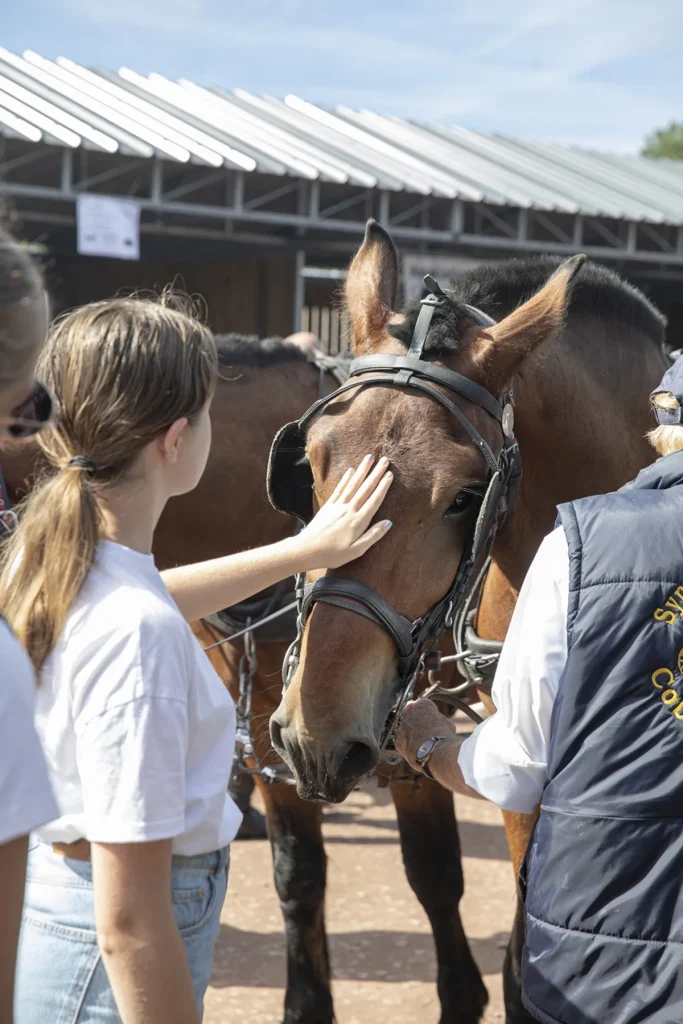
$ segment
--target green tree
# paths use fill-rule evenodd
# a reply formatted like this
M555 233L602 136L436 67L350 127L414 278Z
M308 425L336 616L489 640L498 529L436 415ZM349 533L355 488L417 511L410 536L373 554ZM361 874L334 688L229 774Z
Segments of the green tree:
M641 151L641 155L649 157L671 159L683 159L683 124L673 122L665 128L656 130L647 137Z

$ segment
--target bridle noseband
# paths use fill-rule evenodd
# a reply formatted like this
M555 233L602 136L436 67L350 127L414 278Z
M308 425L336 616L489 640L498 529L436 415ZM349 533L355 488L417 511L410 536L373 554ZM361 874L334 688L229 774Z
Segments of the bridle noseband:
M429 396L454 416L480 452L487 466L487 486L474 528L466 544L454 579L447 593L424 614L411 622L397 612L378 592L358 581L327 574L309 585L303 576L296 581L299 606L297 637L288 650L283 666L283 685L286 690L298 665L304 628L315 603L325 603L359 614L380 626L391 636L398 654L398 693L380 741L380 753L384 753L392 738L401 713L430 654L447 628L451 628L456 613L467 593L474 571L488 554L514 498L521 476L521 461L514 433L514 418L511 395L508 391L498 399L476 382L448 368L423 360L423 351L434 312L452 302L429 275L424 279L429 292L423 299L407 355L365 355L351 361L348 382L312 405L297 422L285 425L273 442L268 471L268 493L273 506L307 523L312 517L312 474L305 458L306 432L311 420L336 398L350 390L380 386L408 388ZM498 457L464 412L442 392L441 387L464 398L497 420L502 436L502 447ZM491 327L496 323L479 309L466 305L469 316L479 327Z

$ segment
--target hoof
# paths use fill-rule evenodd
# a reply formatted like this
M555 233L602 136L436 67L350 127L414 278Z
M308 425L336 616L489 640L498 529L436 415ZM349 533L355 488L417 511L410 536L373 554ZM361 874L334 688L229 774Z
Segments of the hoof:
M265 816L250 806L244 815L242 823L235 838L236 840L267 839L266 821Z

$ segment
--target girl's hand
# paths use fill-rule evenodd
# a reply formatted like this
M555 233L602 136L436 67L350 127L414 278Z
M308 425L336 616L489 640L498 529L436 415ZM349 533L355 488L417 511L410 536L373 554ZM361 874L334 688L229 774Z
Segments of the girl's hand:
M388 470L389 459L382 457L373 468L374 458L369 454L355 471L348 469L330 497L311 522L297 538L305 560L304 570L337 568L361 556L383 536L387 533L392 524L387 519L370 526L371 521L380 507L393 480L393 474Z

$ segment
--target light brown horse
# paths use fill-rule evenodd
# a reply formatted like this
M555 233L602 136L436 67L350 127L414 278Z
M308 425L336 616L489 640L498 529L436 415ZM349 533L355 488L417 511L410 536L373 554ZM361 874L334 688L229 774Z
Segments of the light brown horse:
M569 271L555 273L559 261L540 257L476 271L454 288L452 306L435 312L424 355L486 387L495 397L514 387L518 438L525 472L514 508L496 542L479 609L477 629L482 638L503 640L525 574L543 536L552 529L558 502L619 487L654 457L644 437L648 426L647 396L667 366L662 348L664 321L641 294L601 266L585 263L571 285ZM346 467L369 451L390 456L396 479L380 513L394 522L391 533L365 556L336 574L370 585L409 621L422 614L448 591L476 515L476 503L456 499L485 483L485 463L456 418L429 397L406 389L376 386L349 391L332 401L309 427L307 449L318 502L324 502ZM299 790L339 802L377 760L382 733L396 695L396 651L389 635L377 624L347 609L316 603L306 625L298 668L270 726L274 745L295 771ZM364 243L350 266L346 290L355 354L404 354L417 321L417 303L396 312L397 260L390 237L371 222ZM522 939L519 913L506 963L506 1006L509 1022L530 1020L519 1001L519 959ZM496 420L458 395L447 393L497 453L502 443ZM505 815L512 862L518 870L534 820L533 815ZM474 305L499 320L493 328L478 327L462 303ZM472 1020L465 1012L452 1020Z
M320 371L296 348L273 339L258 343L234 337L220 340L221 375L212 407L213 441L206 471L196 491L170 501L155 534L155 559L160 568L207 559L281 539L293 531L292 522L272 510L265 492L266 468L272 435L283 422L296 418L318 397ZM332 1024L334 1019L324 912L326 861L321 829L322 805L302 800L290 784L259 784L266 806L276 885L285 923L287 954L287 979L284 1024ZM452 796L436 784L426 781L417 787L404 783L393 784L390 789L397 811L402 853L408 879L431 921L438 959L438 983L444 1022L475 1021L486 1000L486 991L467 944L457 908L464 885ZM279 761L271 749L267 724L281 697L281 665L289 641L262 643L256 633L258 670L254 680L252 733L261 764ZM25 449L0 454L9 489L15 498L33 471L35 449ZM227 643L209 652L212 662L236 699L243 642ZM219 638L210 626L197 622L195 632L205 647ZM338 383L327 374L325 390L332 391ZM467 1015L459 1016L464 1005Z

